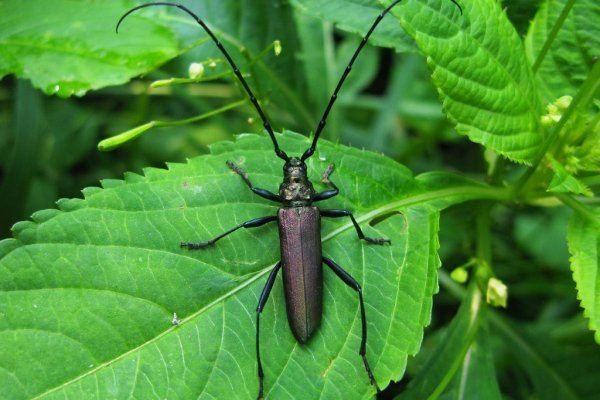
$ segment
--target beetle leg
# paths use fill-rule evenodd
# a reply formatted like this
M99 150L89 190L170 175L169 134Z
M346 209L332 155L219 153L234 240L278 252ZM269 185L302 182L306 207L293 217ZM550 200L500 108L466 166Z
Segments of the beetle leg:
M324 200L331 198L335 196L339 193L339 189L333 182L329 180L330 175L334 172L335 164L330 164L324 172L321 181L332 188L332 190L329 190L318 193L315 194L312 199L313 202Z
M262 291L258 304L256 312L256 349L257 363L259 382L259 391L257 399L261 400L263 399L264 381L264 375L260 355L260 315L268 298L274 283L277 274L281 266L281 261L279 261L272 270Z
M330 259L323 257L322 259L325 264L330 267L337 276L358 293L360 306L362 326L362 337L359 352L372 385L374 385L378 393L381 391L377 384L366 357L367 326L366 321L366 317L362 293L362 289L358 282L338 265Z
M382 244L387 243L391 244L391 241L388 239L376 239L365 236L357 222L351 212L347 210L333 209L328 210L320 210L321 216L334 218L343 217L349 216L359 237L359 239L364 240L370 243L382 245Z
M258 227L270 222L277 220L277 216L265 216L248 221L235 227L212 239L207 242L198 243L188 242L190 243L182 242L180 246L182 247L186 247L191 250L199 249L207 247L212 245L220 239L241 228L251 228Z
M265 189L257 188L253 186L251 182L247 173L240 167L232 161L229 160L225 162L231 170L240 175L249 188L256 194L260 196L269 200L274 201L281 203L282 201L279 195L273 193Z

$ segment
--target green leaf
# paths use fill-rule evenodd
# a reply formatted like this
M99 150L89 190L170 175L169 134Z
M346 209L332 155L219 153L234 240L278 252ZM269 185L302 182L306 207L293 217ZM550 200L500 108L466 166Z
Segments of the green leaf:
M383 7L376 1L370 0L332 0L324 2L317 0L291 0L291 4L300 12L310 15L335 24L338 28L352 33L356 33L364 37L379 14L383 11ZM414 45L412 41L405 32L398 28L398 23L392 18L388 17L383 19L371 36L369 43L377 46L394 48L397 52L402 52L415 51Z
M238 231L211 248L192 252L178 247L181 241L205 241L246 220L276 213L276 206L254 195L224 163L233 159L248 171L255 185L273 190L281 180L281 163L274 155L269 138L243 134L236 143L224 142L211 146L211 155L198 157L185 164L170 164L168 170L146 169L143 176L129 173L124 181L104 180L101 188L86 188L83 199L60 200L58 210L43 210L13 227L14 238L0 242L0 383L0 397L8 399L43 398L255 398L258 387L254 342L256 304L267 277L279 257L277 228L273 223L261 228ZM415 182L408 170L383 156L321 141L314 157L308 160L309 173L318 191L326 188L318 179L329 163L337 163L332 179L341 189L340 195L319 205L324 208L346 208L352 211L368 236L390 238L393 245L375 246L360 242L350 220L322 220L323 253L343 266L363 287L368 323L368 357L381 387L402 377L407 357L419 351L424 327L430 320L433 295L437 288L438 211L423 201L398 202ZM307 345L297 344L288 328L281 282L278 278L261 318L263 359L267 398L373 398L374 394L359 356L360 320L357 294L326 269L323 324ZM309 144L309 138L295 134L278 135L282 148L299 155ZM174 312L180 321L178 326L171 325Z
M469 358L464 358L475 350L474 343L480 326L484 318L485 302L477 286L473 281L470 286L467 294L462 301L460 308L449 326L444 338L433 352L414 379L410 382L406 391L402 392L398 398L405 399L420 399L435 398L441 395L459 371L467 374L471 368ZM468 383L469 377L464 375L459 379L463 379L463 383Z
M0 78L11 73L20 78L31 80L34 86L48 94L55 94L66 97L75 94L80 96L89 90L125 83L134 76L151 70L178 54L177 41L172 31L157 23L156 19L133 16L127 20L126 33L115 35L115 26L119 18L132 4L126 1L113 1L33 0L26 3L14 0L0 1Z
M516 162L530 163L534 160L542 140L538 119L541 109L534 80L519 37L496 0L461 1L465 14L461 16L456 6L449 1L434 0L403 2L390 11L399 18L403 27L414 38L433 72L432 79L442 98L444 109L450 119L455 122L457 131Z
M573 213L567 232L568 245L571 256L571 269L573 272L573 278L577 286L578 297L584 310L584 314L589 320L589 327L594 333L596 342L600 345L600 281L599 277L600 251L600 228L589 220L583 217L578 213ZM600 216L600 212L594 210L595 215Z
M482 324L477 333L477 335L466 353L461 367L450 384L448 390L440 398L443 400L458 399L462 400L471 399L485 399L487 400L502 399L495 370L494 363L493 353L490 341L490 334L486 324Z
M548 187L548 191L552 192L580 194L591 197L593 194L591 190L582 182L569 173L562 164L550 156L548 156L550 161L552 170L554 171L554 175Z
M539 86L542 89L546 103L565 95L575 95L591 71L594 59L600 52L600 4L595 0L577 0L559 31L543 61L536 75ZM533 65L548 38L549 34L566 4L568 0L546 0L542 4L531 25L526 38L526 45L527 55Z

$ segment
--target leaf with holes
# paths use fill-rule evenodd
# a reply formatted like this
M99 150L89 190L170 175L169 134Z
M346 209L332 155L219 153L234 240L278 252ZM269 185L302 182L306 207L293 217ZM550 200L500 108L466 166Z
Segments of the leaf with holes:
M281 179L281 162L274 156L269 138L243 134L236 143L224 142L211 146L212 155L197 157L185 165L171 164L167 170L147 169L144 175L127 174L125 180L104 180L101 188L85 188L84 199L60 200L59 209L36 212L32 220L14 225L14 238L0 242L0 398L10 399L41 398L255 398L258 386L255 353L255 308L266 277L279 258L277 227L273 224L234 233L207 250L189 251L178 246L181 241L205 241L246 220L276 213L277 206L254 195L224 163L233 159L246 169L257 186L275 190ZM337 262L363 286L368 324L368 356L381 387L402 376L408 355L419 351L424 326L428 324L436 285L438 209L419 198L419 184L404 167L380 155L322 141L308 164L309 174L318 189L326 188L318 179L329 163L337 163L332 179L341 189L340 195L319 205L324 208L345 208L352 211L368 236L391 238L392 245L378 246L361 243L349 220L322 220L323 253ZM358 353L360 338L360 318L357 294L325 268L324 316L320 328L307 345L297 344L288 327L281 283L278 278L261 320L266 398L372 398L374 394ZM289 133L278 136L283 148L298 155L310 145L307 137ZM172 324L175 312L180 324Z

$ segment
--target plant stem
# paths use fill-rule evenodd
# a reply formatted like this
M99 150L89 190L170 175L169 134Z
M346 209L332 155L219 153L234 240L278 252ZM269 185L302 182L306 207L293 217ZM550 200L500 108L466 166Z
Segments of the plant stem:
M244 99L230 104L215 110L210 111L195 117L180 120L170 121L165 121L155 120L136 127L115 136L102 140L98 145L98 149L101 151L110 151L131 140L145 132L155 127L173 126L187 124L208 118L215 115L222 113L245 104L248 100Z
M532 68L533 74L538 73L537 72L554 41L560 29L563 25L568 15L572 8L575 3L575 0L569 0L563 9L559 17L555 23L542 48L536 59Z
M560 119L556 127L552 130L546 140L541 147L534 163L525 173L514 186L513 193L517 195L522 192L532 176L536 171L543 160L548 151L560 136L562 130L577 108L582 104L587 104L591 99L600 86L600 62L596 62L593 67L588 77L578 92L573 99L570 105Z
M569 207L596 226L596 227L600 227L600 220L594 212L571 195L564 193L555 193L556 196L561 202Z
M191 123L199 121L210 117L227 111L241 106L247 103L247 99L245 99L227 105L222 107L200 115L190 118L172 121L161 121L157 120L152 122L155 127L168 126L182 125Z

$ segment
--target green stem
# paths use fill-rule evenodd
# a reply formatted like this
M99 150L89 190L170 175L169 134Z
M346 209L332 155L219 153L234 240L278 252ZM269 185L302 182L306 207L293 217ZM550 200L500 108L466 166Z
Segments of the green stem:
M480 207L476 219L477 244L476 248L477 258L489 266L491 263L491 252L490 221L489 213L491 208L491 203L486 203Z
M202 114L198 116L180 120L170 121L152 121L156 127L182 125L191 123L199 121L210 117L227 111L241 106L247 103L246 99L230 104L215 110Z
M575 0L569 0L563 9L559 17L555 23L549 35L546 40L542 49L538 55L536 59L532 68L534 74L537 72L554 41L558 33L565 21L570 11L575 3Z
M587 104L591 99L600 86L600 62L594 63L594 65L588 77L572 101L570 105L563 115L554 129L550 133L543 145L542 145L534 163L519 180L515 185L512 192L517 195L523 191L530 179L539 167L545 156L548 151L560 136L562 130L577 108L582 104Z
M591 176L579 178L579 180L583 183L587 185L595 185L600 184L600 175L594 175L592 176Z
M561 202L569 207L586 219L596 226L596 227L600 227L600 221L597 215L589 208L572 196L572 195L564 193L556 193L555 195Z
M227 111L243 105L247 103L246 99L239 101L200 115L195 117L180 120L170 121L166 121L154 120L134 128L115 136L102 140L98 145L98 149L101 151L110 151L129 141L152 128L156 127L173 126L188 124L202 120Z

